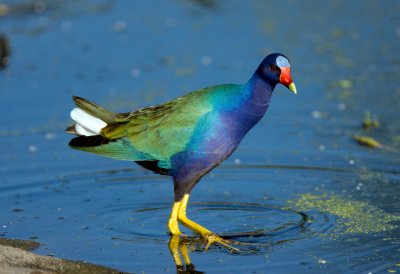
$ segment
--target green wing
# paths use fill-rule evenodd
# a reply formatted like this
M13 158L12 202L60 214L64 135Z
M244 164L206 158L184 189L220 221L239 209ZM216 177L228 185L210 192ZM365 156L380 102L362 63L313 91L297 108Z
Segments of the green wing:
M194 92L161 105L150 107L127 113L116 114L113 118L113 122L108 124L101 132L102 143L92 146L88 145L78 146L70 145L76 148L116 159L135 161L147 161L154 160L158 161L158 166L162 168L168 169L172 168L170 160L171 156L184 150L192 137L196 126L199 120L206 114L212 110L212 106L207 99L210 88ZM94 108L92 102L90 107Z

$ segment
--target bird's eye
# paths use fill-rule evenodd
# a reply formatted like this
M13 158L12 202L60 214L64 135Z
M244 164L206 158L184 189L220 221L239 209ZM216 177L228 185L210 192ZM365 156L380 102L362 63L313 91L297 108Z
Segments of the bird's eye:
M274 64L270 66L271 71L274 72L280 72L280 71L279 67Z

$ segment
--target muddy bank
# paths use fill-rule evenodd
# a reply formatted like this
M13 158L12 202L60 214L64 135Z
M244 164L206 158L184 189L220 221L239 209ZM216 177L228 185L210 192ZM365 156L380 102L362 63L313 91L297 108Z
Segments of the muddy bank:
M37 255L31 252L30 251L38 247L40 244L34 241L16 240L12 239L0 238L0 265L1 273L6 274L13 274L17 273L20 274L65 273L116 273L125 273L120 271L105 267L82 262L71 261L53 257Z

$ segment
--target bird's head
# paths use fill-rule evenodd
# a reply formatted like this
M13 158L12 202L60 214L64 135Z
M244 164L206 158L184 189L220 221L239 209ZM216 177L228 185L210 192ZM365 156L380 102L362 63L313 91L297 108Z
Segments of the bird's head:
M265 58L261 63L258 68L256 73L264 80L271 84L272 87L275 87L276 84L280 83L285 86L295 94L297 93L297 91L294 83L292 80L290 73L290 64L288 58L283 55L278 53L274 53L267 56Z

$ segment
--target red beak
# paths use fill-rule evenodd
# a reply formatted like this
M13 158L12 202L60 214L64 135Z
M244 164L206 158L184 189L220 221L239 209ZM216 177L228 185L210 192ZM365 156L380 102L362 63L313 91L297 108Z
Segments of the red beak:
M297 92L295 85L292 80L290 73L290 67L281 67L280 70L281 68L280 83L289 88L295 95Z
M287 87L293 82L291 78L290 71L290 67L281 67L280 83Z

